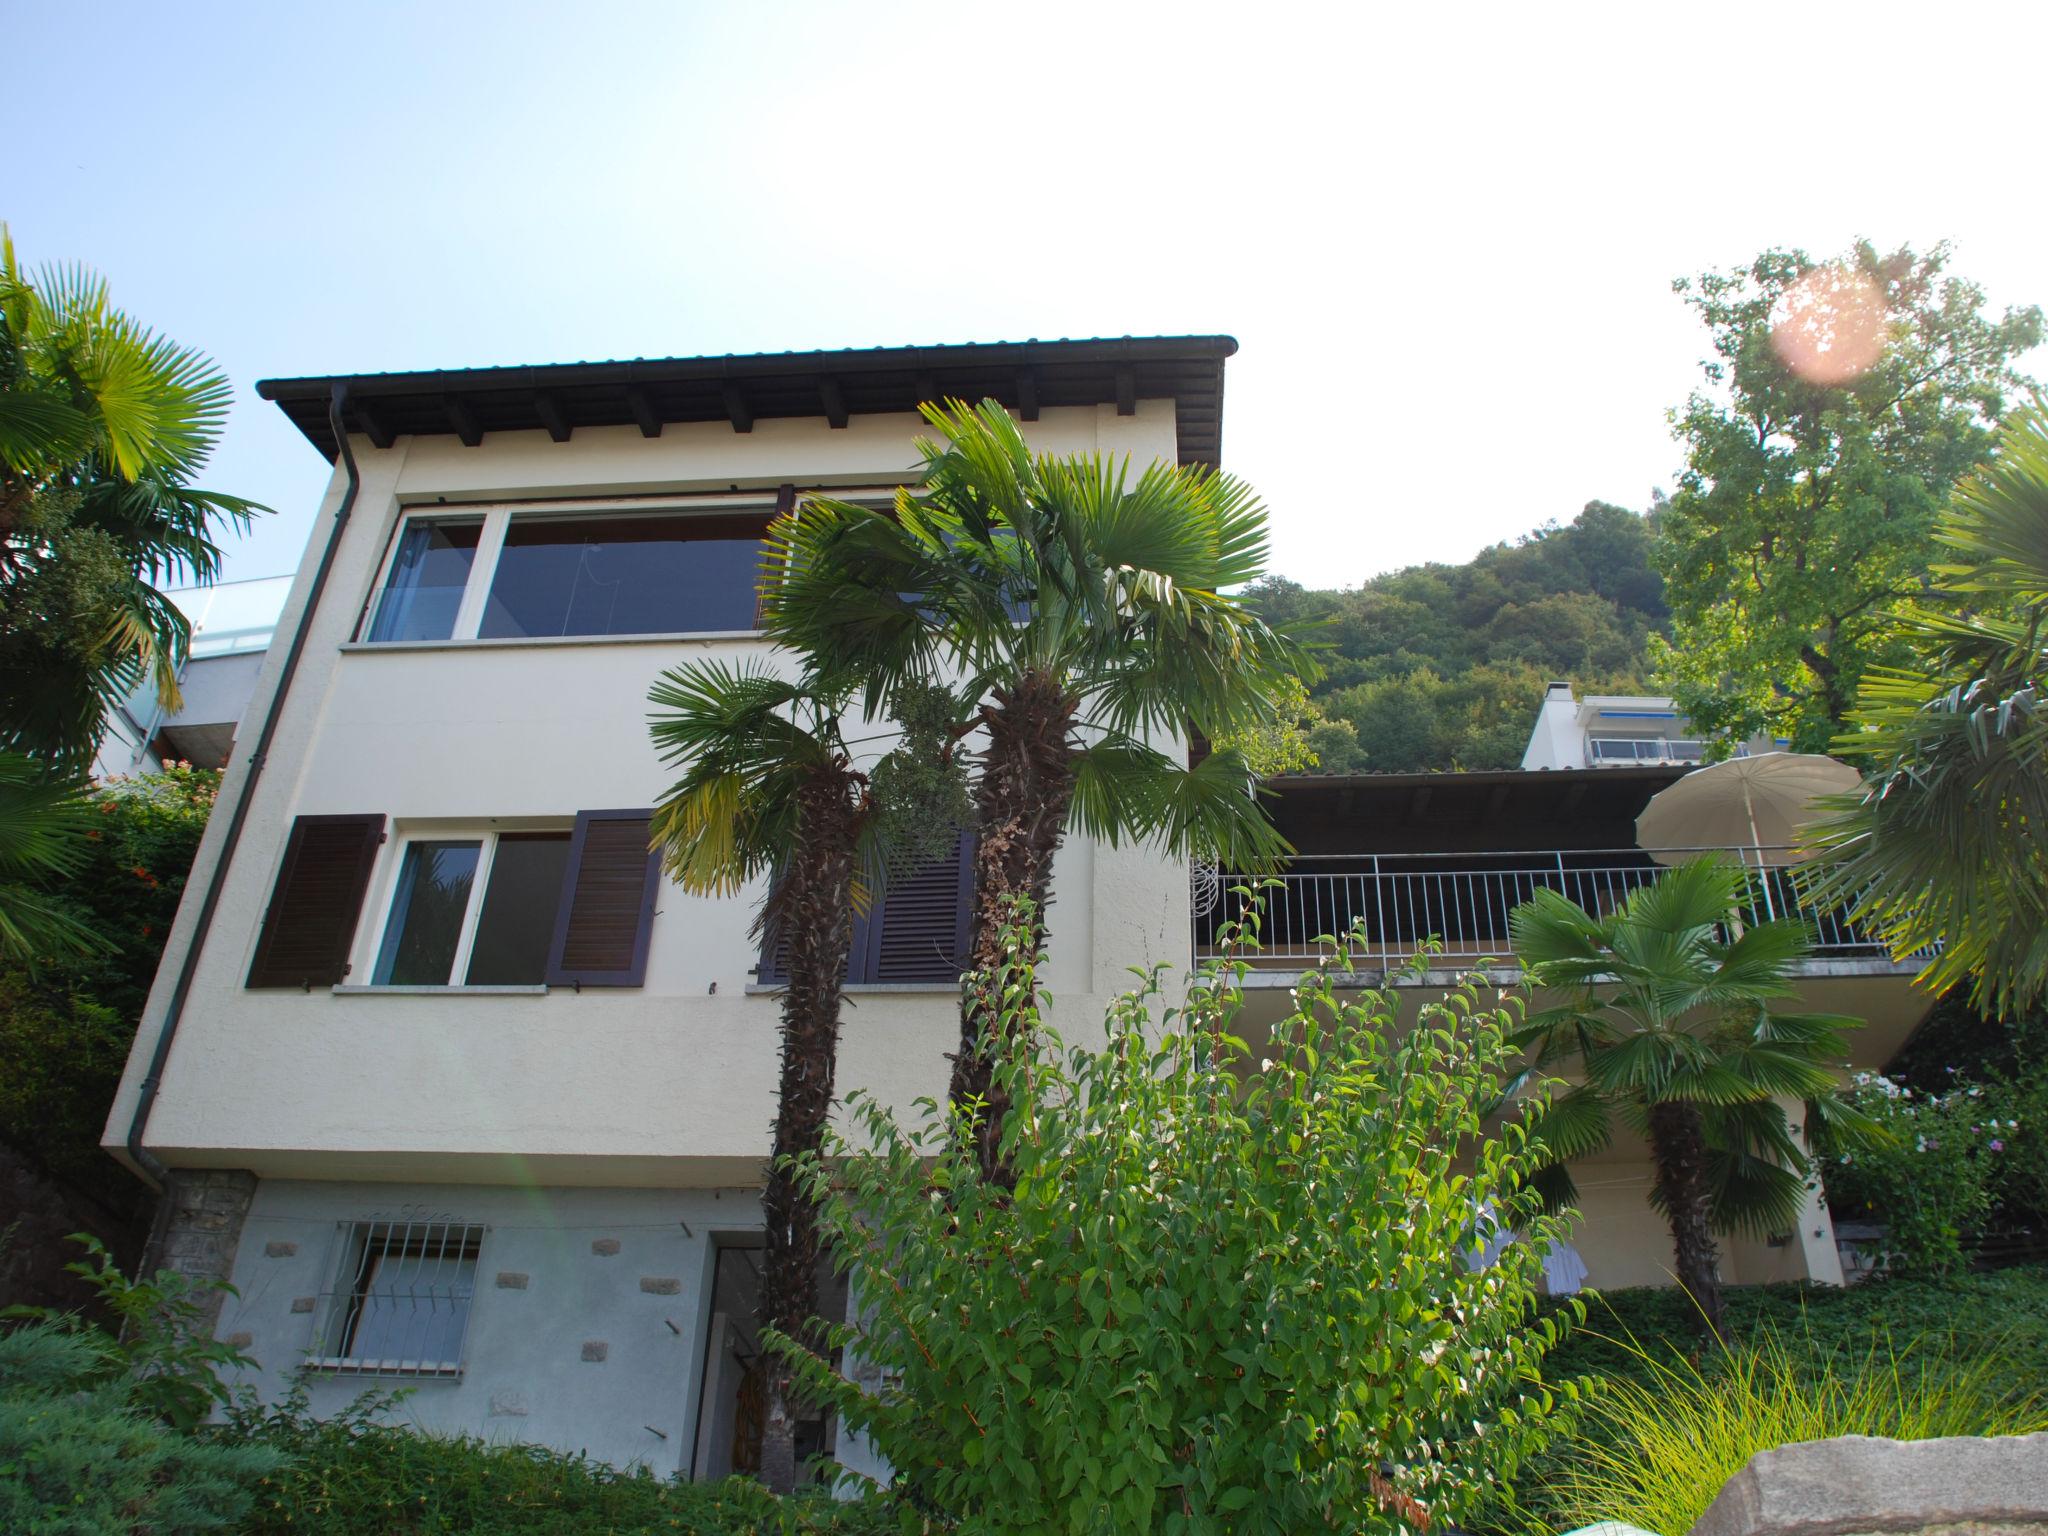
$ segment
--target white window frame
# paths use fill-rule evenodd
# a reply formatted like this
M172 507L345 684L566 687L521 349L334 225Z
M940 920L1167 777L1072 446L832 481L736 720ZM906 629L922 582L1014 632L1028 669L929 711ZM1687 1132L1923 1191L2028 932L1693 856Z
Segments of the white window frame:
M304 1368L320 1374L457 1378L465 1372L468 1330L482 1295L481 1281L492 1229L485 1223L455 1221L444 1216L426 1220L379 1218L338 1223L327 1288L319 1297L313 1328L313 1348ZM379 1357L340 1353L343 1332L349 1328L358 1300L354 1282L368 1247L410 1243L416 1230L427 1243L438 1229L444 1244L456 1233L463 1247L473 1246L469 1292L453 1359L437 1360Z
M410 646L572 644L639 638L743 637L760 635L758 627L732 631L686 630L649 635L572 635L484 639L478 634L510 520L528 517L554 519L580 514L611 516L774 511L775 491L656 498L606 498L536 502L461 503L453 502L416 503L403 507L377 567L356 635L356 643L376 650ZM482 529L450 637L436 640L369 641L406 531L413 522L473 520L482 518ZM817 487L821 494L866 503L885 494L892 502L898 487L868 484L856 487Z
M360 949L350 974L363 977L363 983L343 990L392 992L499 991L505 988L488 985L472 986L461 978L466 976L501 835L532 832L573 835L574 819L508 818L483 824L472 822L420 823L396 832L386 847L384 865L376 877L375 898L368 908L377 918L359 938ZM394 984L377 982L375 973L396 900L408 849L417 842L475 841L480 844L477 867L447 982L438 984ZM514 985L520 991L544 988L545 983Z

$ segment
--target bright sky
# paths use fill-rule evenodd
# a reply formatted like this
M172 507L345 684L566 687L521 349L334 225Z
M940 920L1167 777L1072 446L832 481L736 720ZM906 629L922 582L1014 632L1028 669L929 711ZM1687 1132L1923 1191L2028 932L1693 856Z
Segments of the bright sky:
M230 578L288 572L303 549L328 466L251 387L262 376L1033 337L1229 332L1242 343L1227 372L1224 457L1273 507L1278 570L1314 585L1347 584L1418 559L1459 560L1600 497L1640 508L1678 465L1663 413L1691 389L1704 340L1668 287L1673 277L1786 243L1834 254L1861 233L1883 244L1944 240L1996 303L2048 302L2048 214L2033 169L2048 5L1400 7L877 4L130 4L0 0L9 71L0 99L0 208L26 261L90 261L129 312L216 357L238 385L238 408L205 482L278 508L230 554Z

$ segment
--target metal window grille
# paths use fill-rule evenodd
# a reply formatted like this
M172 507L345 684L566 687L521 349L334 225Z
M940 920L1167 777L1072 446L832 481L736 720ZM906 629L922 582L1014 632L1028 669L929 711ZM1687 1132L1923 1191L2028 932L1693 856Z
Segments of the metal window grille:
M312 1367L323 1371L354 1374L459 1375L485 1226L441 1221L377 1221L344 1224L340 1232L341 1257L333 1287L318 1299Z

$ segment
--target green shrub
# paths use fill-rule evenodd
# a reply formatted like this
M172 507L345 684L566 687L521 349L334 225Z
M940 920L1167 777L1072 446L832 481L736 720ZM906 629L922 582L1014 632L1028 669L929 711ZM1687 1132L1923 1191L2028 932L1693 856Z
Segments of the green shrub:
M1719 1346L1700 1362L1657 1342L1623 1341L1638 1369L1590 1394L1572 1455L1557 1468L1546 1490L1558 1522L1569 1526L1619 1520L1653 1532L1682 1533L1690 1529L1725 1484L1758 1452L1800 1442L1854 1434L1904 1439L2028 1433L2048 1428L2048 1405L2032 1380L2016 1379L1996 1353L1963 1349L1947 1334L1922 1336L1896 1348L1888 1337L1862 1345L1823 1345L1811 1338L1769 1330L1743 1345Z
M1884 1267L1905 1274L1951 1274L1967 1264L1981 1238L2002 1174L2000 1165L2018 1128L2017 1117L2006 1112L2004 1092L1959 1080L1944 1093L1918 1092L1877 1073L1858 1073L1849 1092L1850 1102L1889 1133L1889 1143L1863 1146L1822 1161L1829 1206L1839 1214L1865 1217L1885 1224Z
M1241 1002L1235 965L1207 973L1182 1009L1155 1023L1157 976L1114 1006L1101 1047L1065 1049L1040 1021L1034 973L1013 943L1008 971L994 979L1025 1046L995 1068L1014 1105L1003 1136L1014 1189L984 1183L971 1139L929 1107L921 1127L905 1131L871 1098L851 1098L864 1143L837 1142L805 1171L862 1304L836 1338L892 1385L870 1395L783 1340L811 1390L867 1432L915 1506L957 1520L962 1532L1268 1532L1392 1530L1453 1518L1542 1442L1555 1402L1539 1367L1562 1322L1534 1317L1535 1278L1557 1228L1525 1188L1540 1154L1517 1127L1486 1129L1512 1067L1507 1014L1483 1010L1471 985L1425 1006L1417 1028L1400 1029L1392 990L1351 993L1313 974L1255 1054L1234 1033ZM1526 1235L1483 1272L1467 1267L1477 1216L1488 1205Z
M2017 1268L1986 1274L1920 1279L1885 1277L1847 1288L1803 1283L1731 1287L1723 1295L1730 1338L1778 1337L1801 1344L1793 1359L1810 1370L1835 1357L1860 1357L1882 1348L1908 1373L1951 1357L1946 1341L1962 1319L2004 1380L2022 1383L2048 1382L2048 1269ZM1598 1294L1587 1304L1587 1321L1547 1359L1550 1371L1591 1379L1595 1392L1615 1382L1653 1391L1659 1384L1658 1365L1680 1358L1694 1359L1710 1375L1729 1357L1725 1351L1701 1351L1697 1312L1687 1296L1673 1288L1643 1287ZM1501 1534L1566 1530L1574 1523L1565 1482L1601 1429L1592 1423L1580 1423L1571 1436L1556 1439L1521 1475L1511 1495L1495 1501L1477 1523Z
M836 1503L822 1492L779 1501L757 1483L740 1477L706 1484L661 1479L537 1447L486 1443L475 1438L429 1434L378 1420L392 1399L365 1398L354 1410L320 1422L306 1416L302 1399L268 1411L245 1405L233 1415L231 1434L282 1451L287 1464L263 1481L253 1512L241 1528L245 1536L624 1536L654 1532L664 1536L874 1536L896 1529L893 1515L880 1498L863 1503Z
M119 1368L120 1351L106 1335L68 1330L51 1322L35 1322L0 1336L0 1530L25 1536L178 1536L193 1532L232 1530L249 1509L257 1480L279 1468L282 1458L273 1448L188 1435L135 1405L131 1379Z

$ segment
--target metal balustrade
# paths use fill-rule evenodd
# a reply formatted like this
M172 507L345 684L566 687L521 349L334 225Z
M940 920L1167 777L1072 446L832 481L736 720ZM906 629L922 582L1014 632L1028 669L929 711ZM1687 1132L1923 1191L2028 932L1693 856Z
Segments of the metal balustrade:
M1541 890L1555 890L1595 915L1611 912L1634 891L1665 871L1641 849L1565 851L1301 856L1261 891L1265 910L1255 964L1315 962L1326 952L1321 938L1362 928L1353 950L1361 967L1399 967L1433 939L1446 963L1461 964L1483 959L1512 960L1509 914ZM1770 866L1782 849L1673 849L1684 856L1713 852L1743 866L1744 892L1732 917L1736 926L1792 916L1805 922L1816 955L1882 957L1885 950L1854 927L1840 909L1812 901L1796 868ZM1213 952L1217 929L1242 909L1236 888L1259 883L1226 872L1199 883L1192 932L1198 956Z
M1589 762L1593 767L1668 763L1697 764L1704 762L1706 745L1703 740L1588 736L1586 744Z

